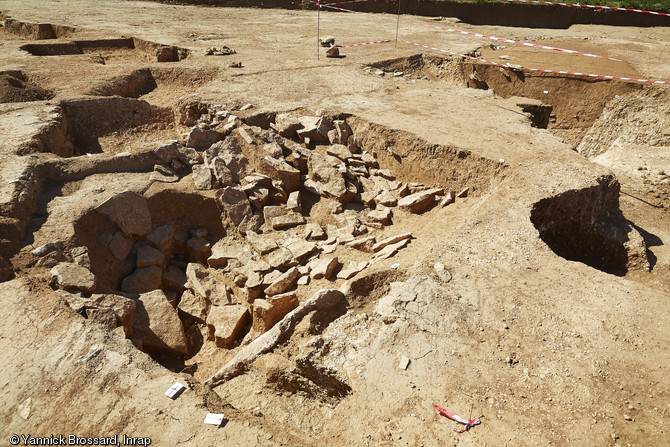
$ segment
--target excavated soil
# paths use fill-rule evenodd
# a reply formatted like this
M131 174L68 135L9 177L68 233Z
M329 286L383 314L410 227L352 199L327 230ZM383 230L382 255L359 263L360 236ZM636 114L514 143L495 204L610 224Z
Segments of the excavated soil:
M41 88L26 81L22 74L4 73L0 75L0 103L28 102L31 101L41 101L50 99L55 95L51 92Z
M670 398L667 380L670 317L664 310L670 294L670 188L667 86L522 71L517 66L670 80L667 31L654 20L626 22L621 14L559 13L560 7L531 9L539 19L528 25L529 5L410 4L419 15L455 15L464 20L403 15L398 29L402 42L340 48L344 57L315 59L314 11L292 10L309 6L275 4L288 9L207 8L146 2L113 1L95 14L84 14L94 3L84 0L40 6L37 0L2 1L0 101L0 294L2 298L0 435L143 436L160 445L666 445ZM374 41L396 33L395 16L321 12L321 35L334 34L338 45ZM469 31L606 55L624 62L588 58L426 30L435 21ZM404 45L405 39L511 65L494 66ZM459 435L432 405L483 421ZM187 389L173 400L163 394L178 380ZM221 426L202 424L208 412L224 414ZM390 7L385 3L361 6L378 12ZM569 25L586 21L623 26Z

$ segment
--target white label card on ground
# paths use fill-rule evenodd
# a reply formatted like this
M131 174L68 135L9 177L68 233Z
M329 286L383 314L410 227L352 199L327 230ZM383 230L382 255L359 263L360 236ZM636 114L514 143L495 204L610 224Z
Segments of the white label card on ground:
M169 388L165 393L166 396L172 399L176 399L185 389L186 387L182 384L178 382L177 382Z
M220 426L222 423L224 419L224 414L222 414L208 413L204 421L205 425L206 424L217 426Z

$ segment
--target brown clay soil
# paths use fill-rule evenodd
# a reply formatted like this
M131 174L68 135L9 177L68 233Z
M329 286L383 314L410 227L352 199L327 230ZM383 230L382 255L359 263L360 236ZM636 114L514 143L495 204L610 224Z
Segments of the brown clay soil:
M46 90L26 82L19 77L8 74L2 74L0 77L0 103L26 102L33 101L41 101L50 99L54 96L50 92Z
M7 445L11 435L145 436L155 445L427 445L614 445L625 446L670 445L670 312L670 86L532 73L479 64L404 43L410 41L521 66L670 81L670 28L578 25L563 30L469 25L452 18L401 16L398 42L343 48L339 59L317 58L316 11L199 7L124 0L94 1L0 0L0 9L15 27L0 27L0 106L0 272L5 280L0 285L0 444ZM181 229L206 228L211 242L241 243L244 239L215 206L216 192L196 190L190 171L173 184L151 181L153 149L173 139L183 143L192 123L183 121L189 103L234 112L250 130L263 131L282 112L346 119L362 146L399 181L471 193L448 206L435 206L419 214L395 210L392 225L370 230L378 238L411 231L413 241L394 256L370 266L351 279L315 280L297 289L301 305L324 287L345 292L342 307L305 317L287 337L237 375L210 388L208 379L242 350L248 339L223 349L208 338L205 326L184 319L189 345L188 356L146 354L122 334L72 310L52 282L49 266L30 252L51 241L62 240L66 249L88 244L92 270L110 288L134 267L111 262L95 242L114 228L88 212L114 194L130 190L146 196L154 226L175 220ZM395 38L395 16L321 12L321 33L344 45ZM629 62L590 58L438 31L425 25L435 25L603 55ZM337 225L334 200L306 198L302 211L311 223ZM482 424L460 435L431 406L435 404L482 420ZM16 22L53 25L57 39L35 40L36 33L16 33ZM339 245L334 253L344 262L369 260L370 254ZM177 380L189 387L176 401L162 394ZM207 412L226 414L222 427L202 424ZM205 56L208 47L236 49L236 55ZM279 241L291 231L269 233Z

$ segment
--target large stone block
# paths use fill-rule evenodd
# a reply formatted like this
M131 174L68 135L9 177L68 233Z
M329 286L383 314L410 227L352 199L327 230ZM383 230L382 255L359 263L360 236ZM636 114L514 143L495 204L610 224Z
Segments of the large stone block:
M397 204L399 208L409 211L413 213L418 213L425 210L433 204L437 193L441 191L440 189L428 189L430 190L421 191L404 197L399 200Z
M188 350L183 326L176 311L169 302L163 291L157 290L142 294L137 301L133 322L133 338L142 342L143 349L149 352L165 352L178 355L188 355Z
M269 296L281 294L289 290L294 286L296 281L300 275L298 270L296 267L292 267L280 276L271 284L265 289L265 294Z
M191 290L186 290L182 295L178 308L179 312L201 323L205 323L208 313L208 304L205 299L195 294Z
M260 161L258 169L261 173L267 175L272 178L282 182L286 191L289 192L297 191L300 187L300 171L292 166L282 159L266 156Z
M190 132L187 138L186 146L192 148L198 149L202 149L206 148L210 146L214 143L222 139L222 135L217 131L208 129L204 130L197 127L193 127Z
M111 197L101 204L96 207L96 211L106 216L112 221L117 224L122 231L127 235L133 235L144 236L152 230L151 218L146 198L143 196L131 191L127 190Z
M217 346L225 348L229 348L241 335L249 321L250 315L246 307L242 305L229 305L227 306L212 306L207 317L207 324L214 339Z
M226 187L221 189L218 199L224 208L225 212L235 225L240 225L245 218L245 217L253 215L247 195L240 188L232 187Z
M96 279L94 274L86 268L73 263L64 262L52 267L51 274L59 287L65 290L71 290L80 291L87 293L94 291L96 284Z
M162 272L160 267L154 265L137 269L134 273L128 276L122 280L122 290L128 293L143 293L152 291L159 288L161 284Z
M295 292L290 292L262 299L255 300L253 304L253 329L257 332L265 332L269 330L278 322L291 311L297 307L299 303Z

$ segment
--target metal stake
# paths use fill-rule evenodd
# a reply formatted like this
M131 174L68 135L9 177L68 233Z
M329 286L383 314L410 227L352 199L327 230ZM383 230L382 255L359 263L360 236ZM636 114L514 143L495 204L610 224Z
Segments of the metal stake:
M320 60L320 16L321 4L321 0L318 0L318 4L317 23L317 60Z
M400 9L400 4L401 0L398 0L398 4L397 21L396 34L395 47L397 50L398 42L399 25Z

